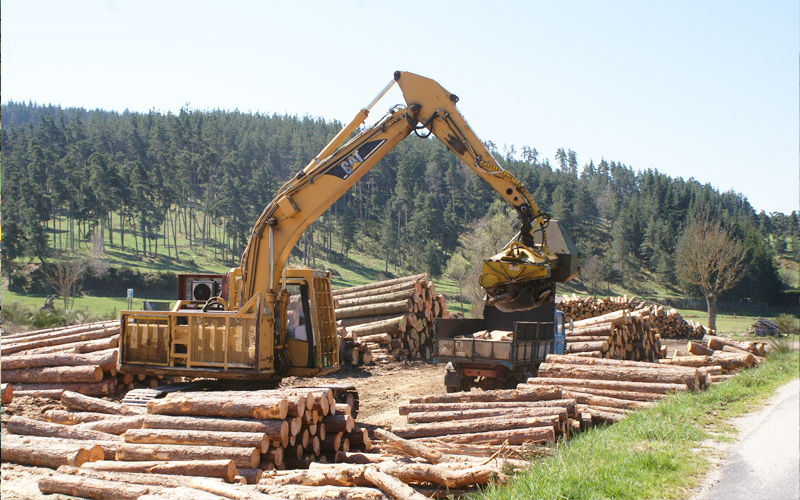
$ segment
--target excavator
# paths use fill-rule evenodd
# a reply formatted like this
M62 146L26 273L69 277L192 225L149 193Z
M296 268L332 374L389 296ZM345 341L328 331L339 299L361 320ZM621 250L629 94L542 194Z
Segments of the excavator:
M522 184L498 164L455 106L459 99L433 80L408 72L396 71L391 82L300 171L281 188L256 221L238 267L225 274L186 274L178 276L178 300L172 311L123 311L121 315L121 338L118 371L125 373L249 381L274 381L286 376L319 377L339 369L339 354L329 271L287 268L287 258L306 228L363 176L398 143L413 133L422 139L432 134L517 211L520 222L519 231L500 253L484 261L479 281L491 306L508 313L530 310L554 300L556 283L570 280L578 273L579 255L564 227L541 211ZM407 103L393 106L377 123L354 134L365 123L370 110L397 83Z

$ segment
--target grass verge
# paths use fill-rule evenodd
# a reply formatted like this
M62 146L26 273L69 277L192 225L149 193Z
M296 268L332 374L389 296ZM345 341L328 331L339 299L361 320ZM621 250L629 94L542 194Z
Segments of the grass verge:
M493 486L473 498L503 499L536 498L550 499L655 498L686 498L712 465L703 456L714 451L702 447L701 442L712 437L719 441L730 441L733 437L733 429L727 420L755 409L780 386L798 377L800 358L797 351L778 351L769 356L767 361L758 368L743 372L738 376L701 393L687 393L671 396L651 408L634 413L621 422L609 427L594 428L565 443L556 444L553 456L535 459L532 468L513 477L507 486Z

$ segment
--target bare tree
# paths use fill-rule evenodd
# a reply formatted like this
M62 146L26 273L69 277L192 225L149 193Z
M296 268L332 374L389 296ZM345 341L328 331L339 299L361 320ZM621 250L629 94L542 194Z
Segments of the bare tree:
M602 261L594 256L591 256L582 262L580 272L582 279L585 279L594 292L594 296L596 297L598 284L599 284L605 280L605 269Z
M745 274L744 262L747 252L735 238L730 230L723 228L720 222L712 219L706 214L702 214L689 223L677 246L676 266L678 277L685 282L699 286L705 295L708 307L708 328L716 330L716 303L719 296L736 285Z
M44 279L53 286L56 291L62 298L64 302L64 310L68 309L70 297L74 297L80 290L84 274L88 266L87 259L76 257L69 253L65 252L60 254L48 264L43 267Z

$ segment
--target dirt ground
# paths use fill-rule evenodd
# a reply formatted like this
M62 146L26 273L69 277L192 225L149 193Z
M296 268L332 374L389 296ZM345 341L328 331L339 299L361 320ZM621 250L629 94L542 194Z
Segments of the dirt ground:
M368 427L377 426L389 428L405 423L405 418L398 415L398 405L406 402L412 397L446 392L443 382L443 366L421 361L413 361L379 365L354 367L345 365L337 372L325 377L309 378L292 377L282 380L281 387L291 387L336 384L353 384L359 393L360 409L355 421ZM4 462L0 468L0 485L3 500L71 500L76 497L61 495L41 495L36 482L42 477L54 473L52 469L23 466ZM5 435L5 423L13 414L42 420L44 412L51 409L64 409L58 400L23 397L2 408L2 431ZM120 400L122 396L118 395L113 399Z

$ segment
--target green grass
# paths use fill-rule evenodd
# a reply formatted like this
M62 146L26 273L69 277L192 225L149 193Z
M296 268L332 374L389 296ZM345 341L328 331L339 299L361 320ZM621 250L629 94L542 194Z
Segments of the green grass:
M127 310L127 298L83 296L75 299L73 309L77 311L86 311L98 316L103 316L112 315L118 318L120 310ZM29 295L18 294L4 289L2 292L2 302L6 304L16 301L34 310L37 310L45 303L46 295L39 294ZM135 298L133 301L133 310L142 310L146 298ZM56 298L55 305L58 308L63 308L63 302L60 298Z
M734 429L727 420L755 409L780 386L797 377L800 369L798 351L772 353L765 364L700 393L684 393L669 397L651 408L630 414L625 420L609 427L596 427L556 446L552 456L535 459L532 467L512 478L507 486L493 486L472 498L503 499L536 498L550 499L655 498L685 498L712 466L704 457L714 453L713 449L702 448L701 442L712 437L720 441L732 441Z

